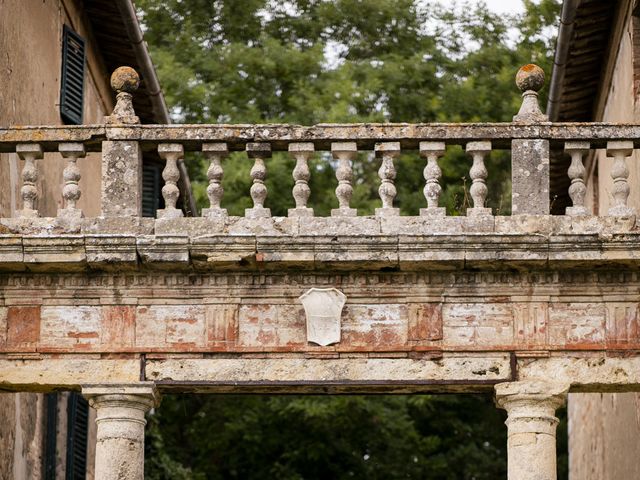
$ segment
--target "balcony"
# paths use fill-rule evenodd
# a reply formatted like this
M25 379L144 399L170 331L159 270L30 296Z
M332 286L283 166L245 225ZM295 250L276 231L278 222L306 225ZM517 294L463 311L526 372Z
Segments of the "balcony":
M421 269L588 267L638 264L635 210L627 205L630 192L628 161L640 141L639 126L597 123L549 123L538 107L537 94L543 83L543 72L533 65L521 68L515 81L523 94L522 106L512 123L432 124L322 124L313 126L277 125L140 125L131 102L139 81L132 69L118 69L111 79L118 103L104 124L69 127L39 126L0 129L0 152L16 152L24 162L21 177L21 207L13 218L1 218L0 264L4 268L33 271L64 265L73 270L180 266L196 270L309 268L410 270ZM463 216L448 216L440 201L442 189L439 159L451 145L464 148L468 156L472 205ZM187 152L199 152L208 159L208 205L199 217L187 217L176 207L179 195L180 164ZM614 160L612 206L603 216L592 216L585 205L585 159L594 149L604 149ZM401 215L394 204L397 194L395 161L402 152L417 151L424 165L424 205L416 216ZM230 216L224 208L222 181L229 152L244 151L252 160L250 197L253 205L243 216ZM271 152L287 152L295 159L293 197L295 204L286 217L270 214L266 182ZM58 152L67 162L61 194L63 205L56 217L41 218L38 212L38 168L45 152ZM492 150L511 151L512 190L512 215L497 215L487 206L487 161ZM351 205L354 181L354 166L360 152L369 152L378 163L380 206L373 215L360 215ZM337 207L327 217L317 216L309 202L310 157L323 151L321 158L335 166ZM165 206L154 219L141 217L141 155L142 151L156 151L164 161L162 194ZM102 153L101 216L87 219L76 205L81 195L79 164L90 151ZM571 156L569 196L573 202L563 215L550 215L549 164L551 151L563 151Z

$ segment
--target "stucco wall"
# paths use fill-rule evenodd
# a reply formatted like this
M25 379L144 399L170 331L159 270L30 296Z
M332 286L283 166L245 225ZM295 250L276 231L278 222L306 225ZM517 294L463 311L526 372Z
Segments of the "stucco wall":
M640 479L640 394L627 393L623 394L569 394L569 436L570 480L621 480ZM634 43L630 21L622 38L602 120L606 122L639 122L640 118L638 107L634 99L634 78L633 59ZM613 181L611 177L612 159L606 157L604 150L599 150L596 155L598 177L590 178L590 194L587 199L594 211L605 215L610 204ZM636 150L632 159L627 160L630 172L629 181L631 188L629 203L640 213L640 156ZM636 38L635 42L640 46L640 39Z
M62 124L59 112L62 36L63 25L67 23L87 41L87 65L85 79L84 123L99 123L104 115L110 112L113 106L108 81L108 75L93 44L87 21L75 0L0 0L0 127L39 124ZM42 395L27 393L15 394L0 394L0 480L41 478L43 446L44 402ZM42 216L55 216L58 208L62 207L62 174L65 164L59 154L47 154L44 159L38 161L39 177L39 197L38 208ZM21 207L20 186L22 163L15 154L0 154L0 216L11 216ZM78 162L82 177L80 183L82 194L79 204L87 216L99 215L100 169L100 155L92 155ZM89 455L89 473L87 478L91 478L93 455ZM59 452L59 456L64 460L64 452Z
M112 110L112 99L108 84L108 75L92 42L86 19L72 0L0 0L0 86L0 126L44 124L62 124L59 112L62 36L63 25L67 23L87 41L87 65L85 79L84 123L99 123L104 115ZM62 207L62 174L65 164L59 154L47 154L43 160L38 161L39 175L39 197L38 208L42 216L55 216L58 208ZM3 182L0 191L0 216L10 216L21 207L20 186L22 163L15 154L0 155L0 178ZM92 155L78 162L82 177L80 183L82 194L79 204L87 216L99 215L100 169L100 159L98 155Z

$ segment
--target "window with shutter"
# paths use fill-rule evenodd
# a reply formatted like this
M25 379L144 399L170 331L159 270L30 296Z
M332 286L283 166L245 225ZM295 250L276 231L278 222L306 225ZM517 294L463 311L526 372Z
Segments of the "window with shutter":
M143 165L143 183L142 206L142 215L145 217L155 217L158 209L164 207L161 201L162 175L162 166L158 164L149 162L145 162Z
M61 88L60 113L63 120L66 124L82 124L83 116L84 81L85 61L85 40L66 25L64 24L63 33Z
M46 412L46 426L44 456L44 472L43 476L44 480L56 480L56 459L58 410L58 395L55 393L45 394Z
M88 402L79 394L74 392L69 395L67 410L67 450L66 473L66 480L84 480L86 476L86 464L88 427L89 407Z

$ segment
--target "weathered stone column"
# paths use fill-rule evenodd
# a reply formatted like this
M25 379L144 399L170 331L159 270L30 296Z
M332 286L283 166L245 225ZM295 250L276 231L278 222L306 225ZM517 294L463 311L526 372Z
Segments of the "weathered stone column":
M96 422L97 426L96 454L95 459L95 480L144 480L144 445L145 415L148 410L158 404L159 397L154 387L150 386L91 386L82 388L83 395L88 399L89 403L97 412Z
M497 405L508 412L506 423L508 430L508 480L557 480L556 464L556 429L558 422L555 411L565 403L569 385L538 381L523 381L497 384L495 388Z

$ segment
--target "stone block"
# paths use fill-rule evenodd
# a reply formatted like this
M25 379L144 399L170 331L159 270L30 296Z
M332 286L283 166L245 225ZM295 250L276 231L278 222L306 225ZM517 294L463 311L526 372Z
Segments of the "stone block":
M316 239L314 237L302 236L294 236L290 237L278 236L259 236L255 238L257 244L256 263L261 264L277 263L276 268L281 268L282 266L308 268L312 268L314 264Z
M424 236L437 234L442 235L449 235L462 234L464 230L465 217L461 217L443 216L410 216L384 217L380 218L381 233L385 235L389 234Z
M607 305L606 326L606 340L608 348L625 347L631 347L640 348L640 304L633 302L615 302Z
M298 218L278 217L258 217L254 218L242 217L227 217L226 222L225 233L232 235L261 235L270 236L283 235L288 236L298 234Z
M606 321L606 306L601 303L578 303L555 302L550 305L549 320L549 345L557 348L578 349L604 349Z
M473 235L468 233L465 237L465 265L474 268L481 268L498 269L524 265L529 267L536 266L542 267L548 263L548 253L549 249L547 237L540 235L499 235L483 234Z
M510 216L495 216L495 231L497 234L518 235L516 234L531 235L537 234L546 235L551 235L554 225L554 217L550 215L521 214Z
M225 218L191 217L184 218L165 219L159 219L155 220L155 225L154 232L157 235L172 236L182 236L195 237L219 234L224 234L226 227Z
M443 336L443 332L442 303L412 303L407 305L408 311L408 329L407 338L409 342L418 345L442 340Z
M398 255L400 268L405 270L432 268L443 269L450 269L463 268L464 264L465 252L464 236L460 235L437 234L429 235L418 235L404 234L398 236Z
M204 348L206 341L206 332L205 309L203 305L152 305L148 306L138 306L136 310L135 343L136 347L150 348L152 349L175 348L179 350L189 350L197 347Z
M512 212L514 216L524 214L549 215L549 141L540 139L514 139L511 144L512 160Z
M62 267L67 270L71 270L76 271L85 268L86 262L85 240L83 236L61 236L35 237L23 236L24 262L28 264L30 269L47 269L51 268Z
M513 323L513 307L508 303L458 303L454 304L444 304L442 312L443 318L443 336L445 345L450 348L474 350L503 348L511 346L514 340Z
M207 337L207 346L212 347L225 347L230 348L236 345L238 338L238 318L239 306L230 304L218 304L214 305L207 305L205 313L206 317Z
M549 308L548 303L544 302L513 302L514 328L514 334L515 342L519 349L542 349L547 348L548 342L549 320Z
M22 240L22 236L6 235L0 235L0 264L4 270L6 268L14 269L22 267L22 264L24 260Z
M302 305L280 305L244 304L239 307L238 322L239 327L238 340L239 346L252 347L258 349L274 347L298 347L306 345L305 324L305 317Z
M151 218L135 217L99 217L95 218L89 218L83 219L81 232L85 234L134 235L150 235L154 233L154 229L155 219Z
M190 246L191 260L196 268L201 269L210 269L234 267L238 267L243 263L254 264L256 253L256 237L252 235L222 235L218 236L199 237L192 239Z
M134 267L137 263L136 236L95 235L85 235L85 249L87 258L87 262L91 267L98 268L115 268Z
M6 350L18 352L33 352L37 350L38 343L40 339L41 319L41 307L37 306L9 306L5 312L6 336Z
M165 235L143 236L137 238L136 243L136 248L142 262L146 265L152 268L183 268L188 266L190 257L190 250L189 237L184 235L177 234L171 235Z
M119 305L105 306L102 309L101 324L100 328L101 332L101 345L104 350L130 348L134 346L135 334L136 312L136 306L131 305L127 306Z
M101 194L102 198L101 217L141 217L142 175L142 153L138 141L114 141L108 140L102 142L102 181Z
M45 350L83 351L93 349L100 346L102 308L98 306L43 306L41 314L40 337L40 349Z
M407 344L408 322L408 315L407 306L402 304L375 304L359 305L349 304L344 309L342 325L342 339L339 346L343 348L389 349L406 348Z
M398 265L398 253L397 238L393 236L371 235L366 237L358 236L316 237L315 254L315 261L316 267L339 268L353 268L357 266L363 268L374 268L393 267Z
M336 216L332 217L323 217L299 218L299 235L313 236L317 235L324 236L350 235L355 236L361 236L378 235L381 233L380 224L380 219L373 217L355 216L351 217Z

